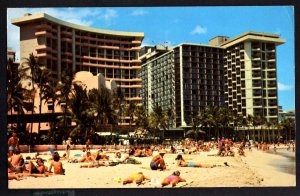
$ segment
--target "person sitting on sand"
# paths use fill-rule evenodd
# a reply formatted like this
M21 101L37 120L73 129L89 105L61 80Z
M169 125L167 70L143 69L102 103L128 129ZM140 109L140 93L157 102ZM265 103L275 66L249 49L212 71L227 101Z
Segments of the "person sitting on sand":
M137 185L143 184L141 183L146 180L150 180L151 179L147 177L141 172L137 172L139 173L135 173L131 175L127 178L123 180L123 185L128 184L134 182L136 182Z
M149 145L145 150L144 154L146 155L144 156L150 157L148 156L152 156L153 152L150 147Z
M22 173L22 172L25 168L24 160L19 150L16 150L13 155L9 158L10 164L11 162L12 167L14 167L14 171L21 173Z
M170 184L171 184L173 188L175 186L180 182L186 182L186 180L180 177L180 173L179 171L175 171L174 173L173 171L173 174L165 178L162 182L162 187L166 186Z
M171 153L175 154L176 152L176 150L172 144L171 149Z
M230 148L230 145L227 145L226 150L226 156L234 156L235 155L234 151Z
M145 157L144 151L143 151L142 147L140 147L136 149L133 155L133 156L138 157Z
M54 173L53 171L54 174L59 174L64 175L65 171L63 168L62 162L60 162L60 157L58 153L56 154L54 154L53 159L54 160L50 165L49 169L49 173L52 173L51 171L53 166L54 169Z
M158 170L156 169L165 170L166 168L165 162L163 158L163 157L165 153L165 151L161 151L158 155L154 156L150 163L150 168L153 170Z
M175 160L177 160L177 166L184 167L198 167L207 168L211 168L215 166L212 166L204 165L198 162L199 163L193 162L187 162L183 159L182 155L178 155Z
M134 155L135 154L135 150L136 150L134 146L130 146L129 151L129 156Z
M37 174L42 174L46 172L46 168L45 167L44 162L41 158L37 158L36 161L37 164L35 166L34 164L31 160L29 163L29 173L32 174L36 173Z
M241 145L238 150L239 155L244 156L245 156L245 153L243 149L243 146Z
M109 158L104 152L103 154L103 150L101 149L97 151L96 154L94 154L95 161L96 159L97 161L100 160L109 160Z

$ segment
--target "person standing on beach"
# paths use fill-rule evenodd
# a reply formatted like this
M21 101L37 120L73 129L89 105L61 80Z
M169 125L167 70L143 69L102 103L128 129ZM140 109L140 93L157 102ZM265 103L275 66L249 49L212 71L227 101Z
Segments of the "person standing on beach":
M89 151L90 151L90 148L91 142L89 137L86 142L86 150Z
M20 151L19 143L19 139L17 137L17 133L15 132L13 132L12 137L10 137L8 141L8 145L9 149L8 148L9 156L10 158L16 150Z
M69 159L71 145L72 141L70 136L66 142L67 148L66 149L67 159Z

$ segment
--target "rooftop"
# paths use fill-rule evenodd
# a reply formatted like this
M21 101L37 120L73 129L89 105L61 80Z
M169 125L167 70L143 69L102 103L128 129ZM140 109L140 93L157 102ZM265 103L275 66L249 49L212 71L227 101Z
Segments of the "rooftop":
M123 36L128 37L137 37L141 39L142 40L144 36L144 33L142 32L133 32L115 31L102 29L90 27L83 26L67 22L53 17L45 13L37 13L35 14L25 14L23 17L12 19L12 24L13 24L17 26L21 26L21 25L35 21L39 21L40 20L45 19L52 22L65 26L79 30L91 32L96 33L111 35Z

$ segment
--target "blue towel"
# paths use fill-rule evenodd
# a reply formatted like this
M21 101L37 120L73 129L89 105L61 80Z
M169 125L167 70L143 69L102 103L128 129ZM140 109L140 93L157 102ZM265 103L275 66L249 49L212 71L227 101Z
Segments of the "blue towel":
M56 153L55 152L52 147L48 146L48 149L51 153L52 154Z

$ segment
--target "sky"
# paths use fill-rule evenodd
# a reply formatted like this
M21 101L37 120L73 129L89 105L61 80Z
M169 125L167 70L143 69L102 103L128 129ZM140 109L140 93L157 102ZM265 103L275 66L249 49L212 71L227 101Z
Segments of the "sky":
M17 59L19 60L19 28L11 24L11 19L20 17L27 13L38 13L43 12L62 20L81 25L91 27L111 30L135 32L144 32L145 36L142 45L177 45L184 42L203 44L207 44L210 39L220 35L234 37L246 32L253 31L278 34L287 42L277 47L277 69L279 105L283 106L283 111L295 109L295 79L294 24L294 6L214 6L210 7L198 6L192 7L134 7L76 8L7 8L7 46L13 48L16 52Z

